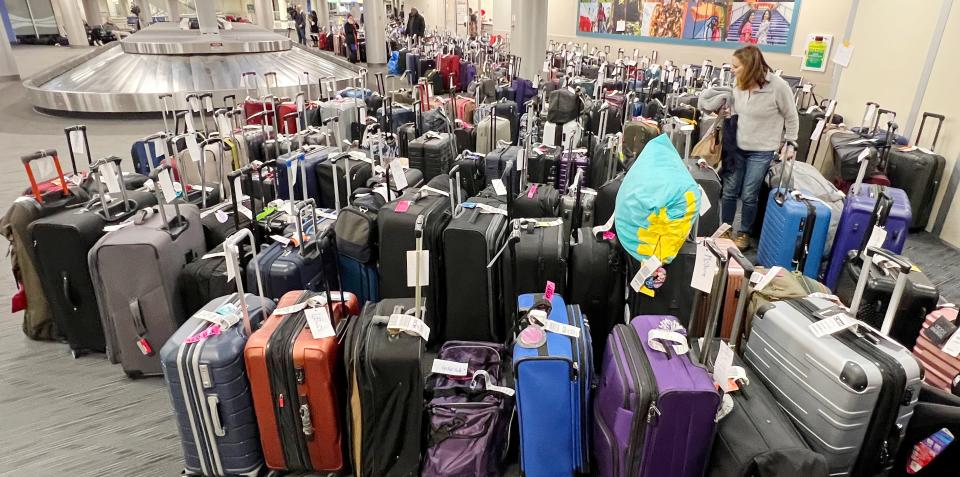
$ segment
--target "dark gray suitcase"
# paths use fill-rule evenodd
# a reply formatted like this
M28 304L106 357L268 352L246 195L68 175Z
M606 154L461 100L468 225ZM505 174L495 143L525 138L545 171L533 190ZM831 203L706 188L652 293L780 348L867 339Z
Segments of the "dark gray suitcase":
M88 255L88 263L103 323L108 358L113 363L120 363L128 377L162 374L158 353L160 348L186 319L178 288L178 276L186 263L200 257L205 251L205 247L199 209L193 205L174 202L171 206L165 203L158 187L158 200L165 205L137 213L134 224L109 233L100 239ZM169 170L170 166L162 165L150 175L156 184L157 176Z
M911 231L921 230L925 228L928 222L945 168L945 158L941 155L934 152L944 119L943 115L925 112L917 136L914 146L905 150L895 147L888 152L886 173L893 187L903 189L909 197L912 210L912 220L910 226ZM922 149L918 147L923 130L924 123L928 117L937 118L939 122L930 149Z
M919 395L921 384L921 368L909 350L885 336L892 325L899 298L894 296L880 332L861 322L855 331L846 330L818 338L809 327L822 319L831 320L844 311L831 302L820 298L808 297L804 299L775 302L760 309L752 324L743 355L795 423L813 449L826 457L832 475L863 477L884 474L890 470ZM892 260L902 271L899 278L905 280L912 265L888 252L873 248L867 248L868 260L878 253ZM865 288L868 273L861 271L861 285ZM850 308L856 310L860 304L856 295Z
M439 175L448 173L453 165L457 154L453 140L453 136L448 133L427 132L422 136L412 141L408 145L410 167L422 171L424 176L424 180L428 181Z
M251 293L244 293L238 276L238 292L212 300L183 324L161 349L160 360L176 418L185 460L185 474L212 476L241 475L256 475L263 466L255 414L243 358L244 347L251 329L271 314L275 306L273 301ZM246 229L228 238L226 249L238 246L238 240L247 237L252 240L252 234Z
M504 289L509 297L530 293L541 293L545 291L547 280L555 284L555 293L565 296L567 288L569 236L564 235L564 224L562 218L547 218L539 219L519 218L511 221L511 229L504 255L500 260L501 272L505 284ZM503 300L505 308L505 316L510 317L516 316L515 311L516 302L512 300Z
M711 206L704 214L701 206L701 214L698 220L698 234L702 236L710 236L719 228L721 221L720 211L721 207L722 186L718 172L705 162L701 165L694 159L689 158L684 161L688 170L705 194L705 200L709 200Z

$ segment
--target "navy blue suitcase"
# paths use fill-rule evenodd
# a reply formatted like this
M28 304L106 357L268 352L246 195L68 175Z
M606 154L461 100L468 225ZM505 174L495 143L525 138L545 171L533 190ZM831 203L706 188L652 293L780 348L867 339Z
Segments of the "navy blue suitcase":
M330 154L337 152L336 148L324 146L304 146L304 149L291 152L280 157L277 162L277 178L278 184L277 191L280 199L289 200L291 188L296 200L304 200L304 183L308 198L313 198L319 201L320 187L315 169L325 162ZM294 161L297 161L297 177L292 186L289 182L288 171Z
M525 344L523 332L513 348L513 359L516 382L516 405L518 414L520 435L521 473L527 477L545 477L581 475L589 475L589 437L592 427L589 410L590 390L593 374L590 329L578 305L567 305L559 294L554 294L549 302L544 299L542 294L523 294L516 299L522 322L529 319L530 311L539 309L546 311L548 320L575 327L580 330L579 339L552 332L544 332L547 340L543 345Z
M365 264L353 258L339 254L339 262L341 286L342 291L352 293L357 296L361 308L368 302L380 302L379 281L378 271L376 263L369 263Z
M821 201L800 195L791 190L782 187L783 177L792 174L793 160L789 160L791 172L781 175L781 186L771 190L769 195L757 252L757 262L766 267L780 266L790 270L796 270L813 279L818 280L832 213L830 207Z
M406 58L406 69L403 74L409 75L409 80L411 85L417 84L419 77L419 55L415 53L407 53Z

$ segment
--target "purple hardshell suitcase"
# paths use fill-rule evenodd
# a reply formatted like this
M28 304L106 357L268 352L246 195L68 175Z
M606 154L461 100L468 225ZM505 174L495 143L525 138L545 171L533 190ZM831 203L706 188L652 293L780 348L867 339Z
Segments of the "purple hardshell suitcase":
M698 477L703 475L715 433L715 421L721 398L708 371L692 361L689 353L677 354L673 346L686 342L685 332L675 317L663 315L642 315L634 318L629 325L620 324L614 327L604 351L601 379L594 403L595 422L594 431L594 445L598 474L602 477ZM677 343L651 338L648 334L654 330L674 338ZM669 352L663 352L652 349L651 341Z
M563 152L559 159L557 179L557 188L562 194L566 194L569 184L576 175L578 169L583 171L583 183L589 184L589 157L584 149L572 149Z
M823 282L831 289L835 288L848 253L853 250L863 251L875 225L882 227L886 232L886 237L882 244L882 248L897 254L902 253L912 219L912 210L909 198L905 191L898 188L868 184L861 184L859 180L851 188L844 205L834 242L828 267ZM866 165L865 160L858 177L862 179Z

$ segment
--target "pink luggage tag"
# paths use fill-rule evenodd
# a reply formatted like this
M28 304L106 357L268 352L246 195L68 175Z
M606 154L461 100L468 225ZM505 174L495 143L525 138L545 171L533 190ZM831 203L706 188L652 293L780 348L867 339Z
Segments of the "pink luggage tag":
M15 313L27 309L27 297L24 289L22 284L18 283L18 289L16 293L12 296L11 301L11 313Z
M546 283L544 294L544 300L551 301L555 291L556 286L554 282L548 280Z
M410 205L410 201L406 200L400 200L397 204L394 211L397 213L404 213L409 209Z
M185 339L184 342L186 344L191 344L199 342L212 336L220 335L221 331L220 325L214 324L206 329Z
M531 199L535 196L538 188L538 184L532 184L528 192L527 197Z
M151 346L145 338L141 337L137 339L136 344L139 349L143 355L148 356L153 356L153 350Z
M603 232L602 236L603 240L610 241L608 240L613 240L616 236L614 232L609 230L604 232Z

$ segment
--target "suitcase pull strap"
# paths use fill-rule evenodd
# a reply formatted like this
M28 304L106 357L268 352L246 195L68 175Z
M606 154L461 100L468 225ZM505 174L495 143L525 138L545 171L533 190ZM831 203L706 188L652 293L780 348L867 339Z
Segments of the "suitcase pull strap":
M899 309L899 305L904 293L909 274L913 268L913 264L905 258L878 247L867 247L861 255L863 265L850 306L851 313L855 316L859 309L866 286L869 279L869 271L875 255L879 255L893 263L899 268L899 273L880 329L881 335L888 336L894 320Z

